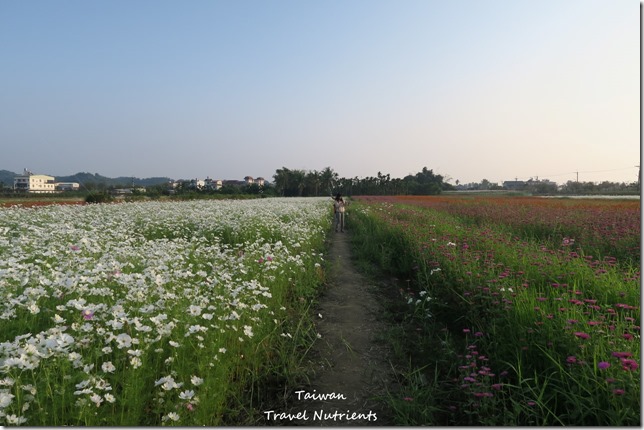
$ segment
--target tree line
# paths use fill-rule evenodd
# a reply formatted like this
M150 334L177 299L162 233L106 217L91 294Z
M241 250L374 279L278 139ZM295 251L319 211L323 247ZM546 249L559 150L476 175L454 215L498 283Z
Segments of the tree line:
M355 177L351 178L340 177L331 167L326 167L320 171L314 170L290 169L282 166L273 176L274 181L272 185L279 196L318 196L333 195L339 192L346 195L430 195L439 194L443 191L453 189L452 185L445 182L443 176L434 174L432 170L425 167L414 175L408 175L402 178L392 178L390 174L383 174L379 171L376 176L370 176L362 178Z

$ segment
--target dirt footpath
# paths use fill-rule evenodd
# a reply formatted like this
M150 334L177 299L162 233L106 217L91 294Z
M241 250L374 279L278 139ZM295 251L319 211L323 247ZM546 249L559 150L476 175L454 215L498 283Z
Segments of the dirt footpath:
M321 295L316 314L317 331L322 336L310 352L313 371L309 386L300 388L293 393L291 416L281 421L282 425L327 426L380 426L392 424L382 401L377 398L387 395L387 388L391 389L393 374L388 358L387 346L380 341L383 328L381 320L382 307L376 296L376 287L358 272L352 263L350 255L349 233L334 233L329 258L329 279L325 290Z

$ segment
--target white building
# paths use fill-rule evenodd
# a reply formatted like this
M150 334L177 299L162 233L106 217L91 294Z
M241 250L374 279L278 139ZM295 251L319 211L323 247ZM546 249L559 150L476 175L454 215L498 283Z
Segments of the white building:
M247 186L248 185L256 184L262 188L265 184L265 179L262 177L257 177L255 180L254 178L250 176L245 176L244 180Z
M207 177L204 182L205 182L205 188L209 190L218 190L222 188L223 184L222 180L215 180L208 177Z
M55 185L56 189L60 191L78 191L80 188L80 184L76 182L56 182Z
M48 175L37 175L24 168L23 174L19 175L14 178L14 189L31 193L52 193L56 192L55 178Z

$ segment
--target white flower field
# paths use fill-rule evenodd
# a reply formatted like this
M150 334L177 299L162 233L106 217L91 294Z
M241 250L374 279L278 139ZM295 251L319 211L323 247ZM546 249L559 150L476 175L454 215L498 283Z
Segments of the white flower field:
M145 202L75 206L54 205L36 208L13 207L0 209L0 425L56 426L63 425L209 425L223 425L244 415L254 398L252 390L258 379L282 371L295 356L298 318L323 279L324 240L331 222L327 198L278 198L237 201Z

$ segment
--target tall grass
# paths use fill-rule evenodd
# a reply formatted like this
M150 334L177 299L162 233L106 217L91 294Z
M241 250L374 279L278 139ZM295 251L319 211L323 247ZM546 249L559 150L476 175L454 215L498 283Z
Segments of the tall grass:
M639 270L631 258L597 257L617 243L608 234L603 237L609 245L595 243L596 235L588 234L581 239L571 240L564 227L546 238L518 232L516 225L526 221L514 218L512 223L504 223L501 217L474 222L467 217L471 206L465 205L460 213L458 200L451 205L401 205L381 200L377 203L366 204L353 210L356 251L391 272L415 281L405 295L409 306L406 317L406 355L412 362L409 373L406 400L392 399L393 409L404 411L399 417L399 424L490 425L634 425L640 422L639 358L640 353ZM584 207L569 206L570 217L585 220ZM525 201L525 207L515 213L532 214L532 201ZM625 238L629 246L640 238ZM498 207L507 203L497 198ZM508 200L515 209L516 201Z
M65 425L103 426L255 424L260 417L259 405L276 397L270 387L279 387L298 376L299 358L316 338L308 319L309 306L324 276L323 263L324 241L330 225L329 206L321 199L264 199L244 201L144 202L114 205L52 206L34 209L15 207L0 210L0 423L4 425L54 426Z

